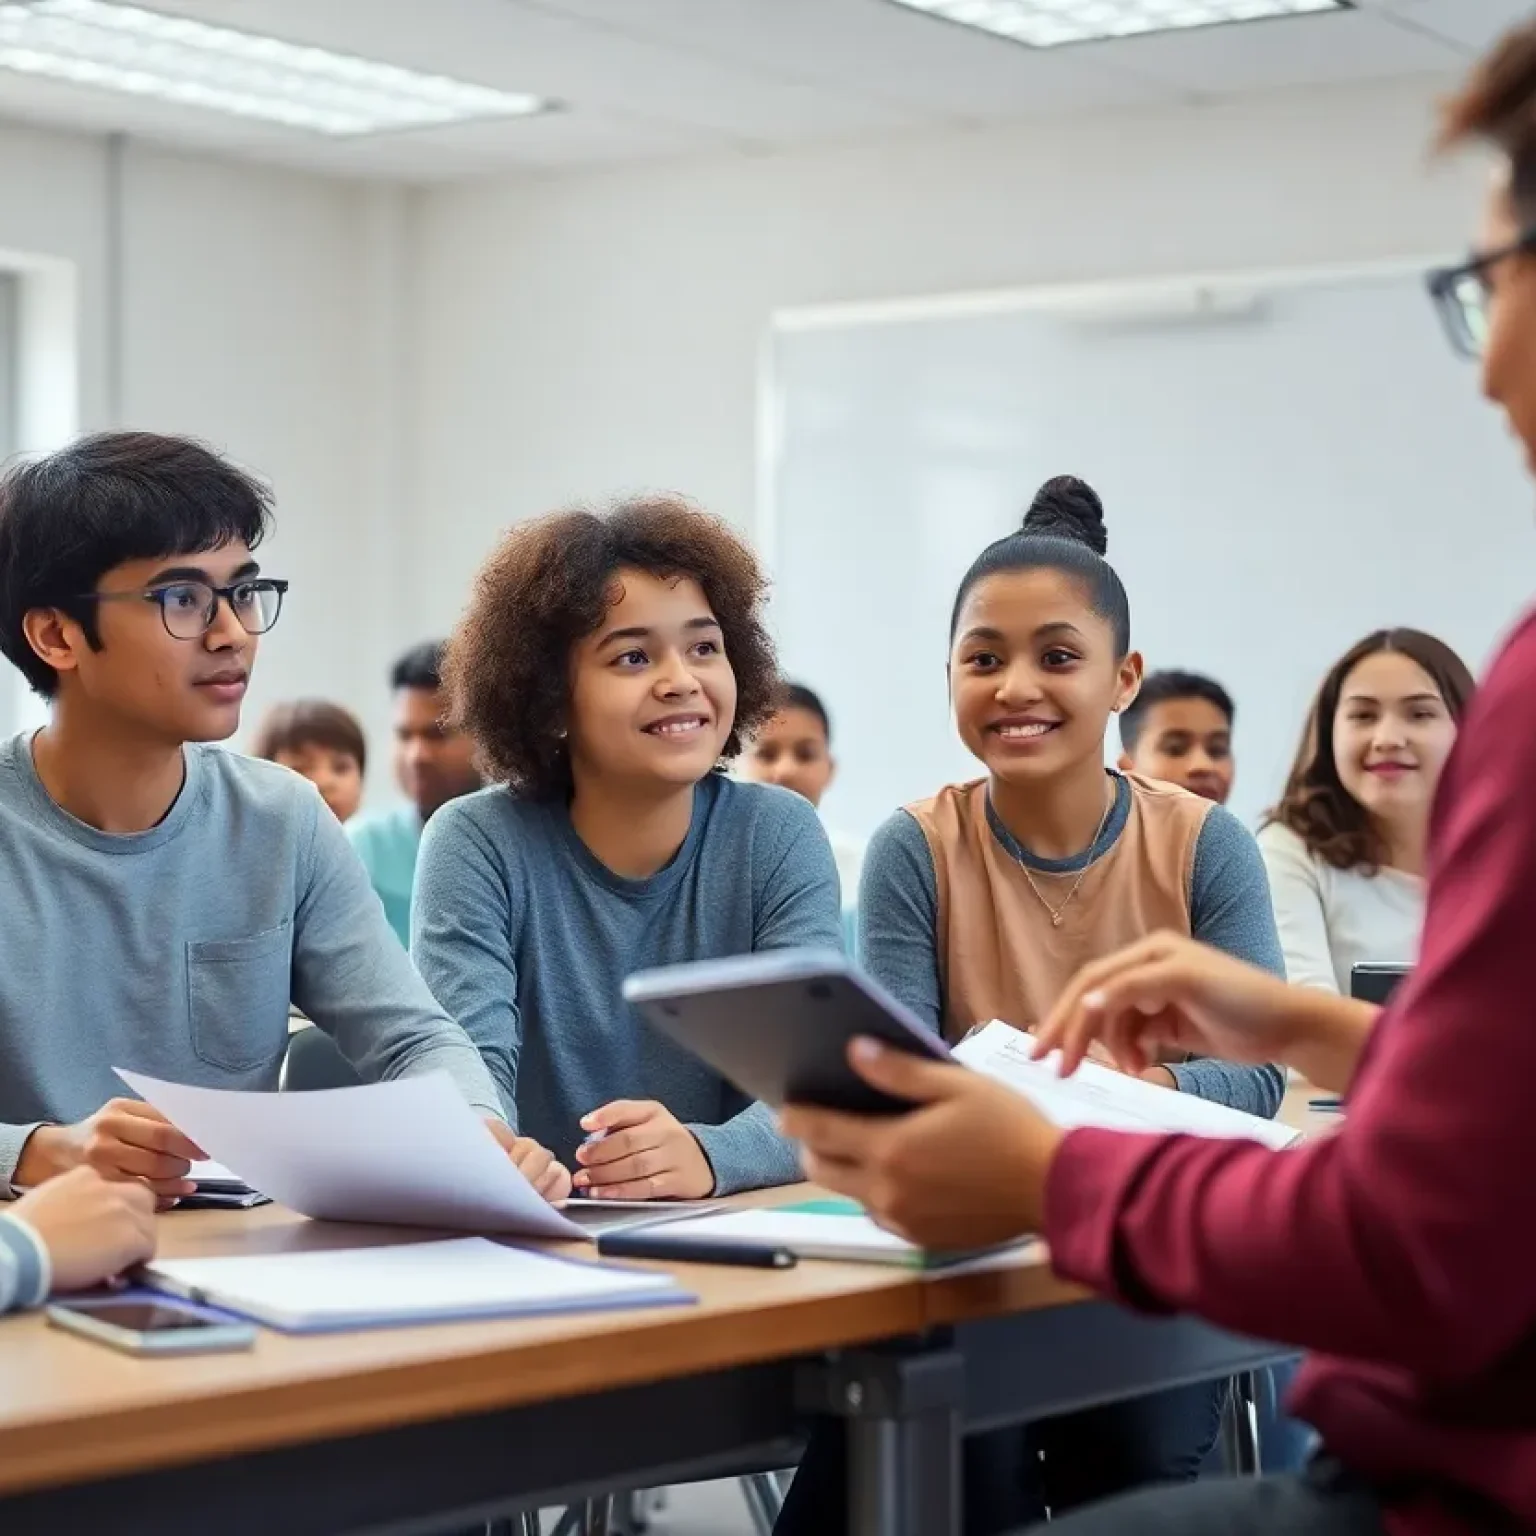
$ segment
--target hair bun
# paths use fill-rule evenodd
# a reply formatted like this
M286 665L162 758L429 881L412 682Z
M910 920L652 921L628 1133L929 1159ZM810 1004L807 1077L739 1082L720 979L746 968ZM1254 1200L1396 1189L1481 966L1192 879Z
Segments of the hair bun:
M1102 501L1092 487L1076 476L1064 475L1051 478L1040 487L1025 515L1022 526L1025 533L1062 538L1086 545L1101 556L1107 551L1107 532Z

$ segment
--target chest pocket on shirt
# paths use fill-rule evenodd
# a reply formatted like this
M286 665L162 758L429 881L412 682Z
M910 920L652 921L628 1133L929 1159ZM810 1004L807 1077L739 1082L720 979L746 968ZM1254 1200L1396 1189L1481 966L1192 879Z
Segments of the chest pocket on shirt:
M291 984L292 924L287 923L247 938L187 943L188 996L193 1050L199 1059L212 1066L232 1072L248 1071L274 1061L285 1047Z

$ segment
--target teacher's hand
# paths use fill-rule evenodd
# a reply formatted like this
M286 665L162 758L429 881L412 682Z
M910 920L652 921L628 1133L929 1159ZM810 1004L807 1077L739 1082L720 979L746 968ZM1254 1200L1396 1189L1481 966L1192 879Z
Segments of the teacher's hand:
M1121 1070L1142 1075L1156 1063L1158 1045L1254 1066L1285 1058L1305 1024L1309 1002L1304 992L1265 972L1185 936L1156 933L1108 957L1084 966L1072 980L1045 1023L1034 1034L1036 1057L1058 1048L1062 1054L1062 1074L1070 1074L1096 1048L1106 1048Z
M780 1119L785 1134L802 1143L806 1175L813 1181L859 1201L880 1224L925 1248L954 1250L989 1246L1038 1231L1042 1223L1046 1174L1062 1133L1017 1093L966 1067L927 1060L860 1038L850 1045L849 1059L856 1073L872 1086L913 1104L912 1110L893 1116L857 1116L801 1105L786 1106Z

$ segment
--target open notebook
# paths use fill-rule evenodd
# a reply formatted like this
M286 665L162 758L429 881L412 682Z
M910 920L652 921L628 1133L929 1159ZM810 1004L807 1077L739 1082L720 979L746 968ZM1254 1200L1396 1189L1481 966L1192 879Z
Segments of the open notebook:
M878 1226L855 1201L827 1197L778 1207L730 1210L663 1221L646 1228L647 1239L661 1249L671 1240L688 1247L687 1257L695 1259L712 1243L788 1250L799 1258L882 1264L922 1270L932 1270L969 1262L988 1253L1000 1253L1023 1245L1010 1243L998 1249L944 1252L923 1249Z
M665 1273L571 1259L473 1237L362 1248L159 1260L144 1267L140 1279L148 1288L213 1306L292 1333L690 1302L695 1299Z

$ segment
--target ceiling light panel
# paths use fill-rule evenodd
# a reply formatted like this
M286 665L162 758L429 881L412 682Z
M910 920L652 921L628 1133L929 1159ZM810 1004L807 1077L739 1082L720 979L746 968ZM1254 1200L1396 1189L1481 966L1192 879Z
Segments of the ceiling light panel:
M1289 16L1322 13L1352 9L1352 0L892 0L895 4L1036 48L1041 48Z
M0 3L0 68L335 136L364 135L535 113L550 105L538 97L504 91L105 0L32 0L28 3Z

